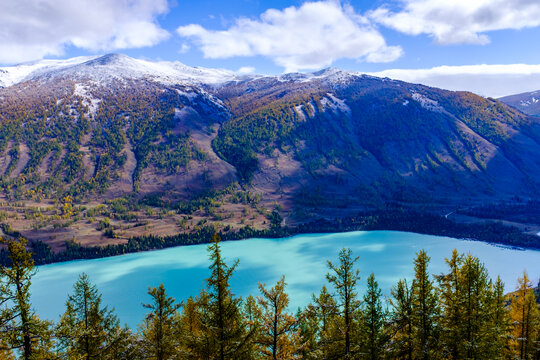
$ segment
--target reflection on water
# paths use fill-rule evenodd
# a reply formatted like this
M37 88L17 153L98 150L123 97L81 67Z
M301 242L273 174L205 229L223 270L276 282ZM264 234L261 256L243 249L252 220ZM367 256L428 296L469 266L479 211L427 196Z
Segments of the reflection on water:
M351 248L356 256L360 257L358 265L362 278L362 286L370 273L373 272L386 295L399 278L406 277L410 278L413 272L412 261L417 251L424 248L432 259L431 272L437 274L445 271L444 261L455 247L461 252L470 252L484 262L492 277L499 275L507 285L506 289L513 289L517 278L526 267L534 282L540 274L540 251L503 248L480 242L466 241L442 237L390 231L371 231L328 234L310 234L278 239L254 239L222 243L223 256L231 263L236 257L241 261L232 281L233 292L243 296L250 294L258 295L257 285L259 281L272 286L284 273L288 286L292 309L305 305L326 281L327 260L336 261L339 248ZM56 320L63 311L66 298L80 272L86 272L102 293L104 302L115 308L122 321L134 326L143 318L144 310L141 304L149 301L147 294L148 286L157 286L163 281L169 294L179 300L198 293L209 274L206 244L125 255L102 259L79 261L41 266L32 283L33 303L43 318Z

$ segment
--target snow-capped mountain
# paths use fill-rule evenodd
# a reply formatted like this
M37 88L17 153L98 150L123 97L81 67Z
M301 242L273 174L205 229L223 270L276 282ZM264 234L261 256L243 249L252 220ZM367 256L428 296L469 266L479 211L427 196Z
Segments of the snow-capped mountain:
M500 201L517 195L527 200L540 195L540 121L498 101L465 92L455 92L335 69L270 76L253 75L241 76L231 71L190 67L178 62L154 62L111 53L103 56L41 61L0 69L0 167L0 198L31 203L59 203L67 198L79 202L132 202L141 208L150 204L165 204L181 214L203 218L229 219L215 211L219 207L244 212L244 202L257 201L256 209L280 208L285 215L298 219L318 213L326 217L354 214L360 209L395 201L413 206L442 207ZM30 238L41 236L43 229L29 226L25 235ZM140 227L136 217L123 223L126 229ZM204 194L220 196L218 201L203 202ZM53 239L56 231L51 224L44 224ZM86 222L83 216L70 231Z
M369 76L359 73L330 68L311 73L290 73L276 76L254 75L239 75L232 71L223 69L216 69L188 66L180 62L152 61L132 58L122 54L109 54L101 56L76 57L64 60L44 60L5 67L0 67L0 87L6 87L32 80L43 81L61 78L67 78L74 81L89 80L99 83L108 82L112 80L147 80L169 85L179 84L184 85L218 85L234 81L250 81L260 79L269 79L281 82L298 82L303 83L315 81L324 81L330 84L345 84L355 78Z
M151 61L136 59L120 54L109 54L102 56L80 57L64 60L47 60L7 67L0 68L0 87L6 87L31 80L45 81L60 78L68 78L72 80L90 80L102 83L115 79L129 79L133 80L142 79L159 82L165 84L217 84L238 79L237 75L233 72L228 70L191 67L178 62Z

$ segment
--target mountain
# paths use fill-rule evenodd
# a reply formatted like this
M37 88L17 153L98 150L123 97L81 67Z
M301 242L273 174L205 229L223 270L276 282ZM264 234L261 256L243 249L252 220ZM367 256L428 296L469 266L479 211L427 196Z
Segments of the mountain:
M334 69L305 74L298 73L275 76L239 76L229 71L189 67L177 62L151 62L113 53L105 56L40 62L0 69L0 153L1 221L30 238L45 240L60 247L73 238L85 244L104 244L127 240L130 236L195 231L209 224L225 229L249 225L262 229L274 221L273 208L290 224L321 217L335 218L396 202L410 207L433 209L489 203L514 198L532 199L540 193L540 121L500 102L465 92L455 92Z
M540 116L540 90L538 91L529 92L503 97L498 100L512 106L526 114L534 116Z

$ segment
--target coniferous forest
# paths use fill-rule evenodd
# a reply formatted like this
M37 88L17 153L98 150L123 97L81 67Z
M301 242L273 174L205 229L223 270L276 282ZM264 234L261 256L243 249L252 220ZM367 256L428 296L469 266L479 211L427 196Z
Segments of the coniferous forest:
M65 303L65 311L56 322L41 319L31 304L30 284L36 269L25 239L2 241L9 255L9 264L0 267L0 359L241 359L540 359L540 295L525 271L516 286L507 283L507 294L500 278L491 279L481 260L469 254L461 254L454 250L446 260L447 270L442 274L430 274L430 256L424 251L419 251L413 262L414 278L398 280L385 298L374 274L360 274L356 266L361 260L348 249L340 249L338 261L328 263L328 274L321 281L321 289L304 309L290 309L286 278L282 277L276 284L259 284L259 293L243 298L235 295L229 283L239 263L222 258L219 235L214 235L208 247L209 259L209 276L199 294L185 299L175 299L168 295L163 285L149 289L145 305L146 313L137 328L128 328L102 300L99 290L86 273L80 275ZM359 290L361 282L368 284L364 293Z

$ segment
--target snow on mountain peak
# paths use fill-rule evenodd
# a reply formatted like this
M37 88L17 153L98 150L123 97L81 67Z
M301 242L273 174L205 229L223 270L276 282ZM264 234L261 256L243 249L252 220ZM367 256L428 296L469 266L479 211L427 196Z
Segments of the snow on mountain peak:
M217 84L238 79L233 71L218 69L209 69L187 66L179 62L173 62L159 61L155 62L137 59L121 54L108 54L102 56L80 57L64 60L45 60L13 66L0 68L0 86L7 87L24 81L33 80L45 81L63 77L75 80L89 80L101 83L106 83L112 80L143 79L169 84Z
M120 65L129 63L129 62L131 58L125 55L121 54L111 53L112 54L107 54L90 60L84 63L87 66L100 65L104 66L109 65Z
M64 60L43 60L39 61L22 63L17 65L0 68L0 86L7 87L27 80L33 77L46 72L52 71L82 63L83 63L92 59L97 58L97 56L82 56Z
M341 83L348 82L352 77L357 76L363 76L362 74L353 72L346 71L335 68L327 68L315 72L309 73L290 73L284 74L277 76L278 81L282 81L283 82L288 81L307 82L315 80L321 80L326 81L330 83Z

